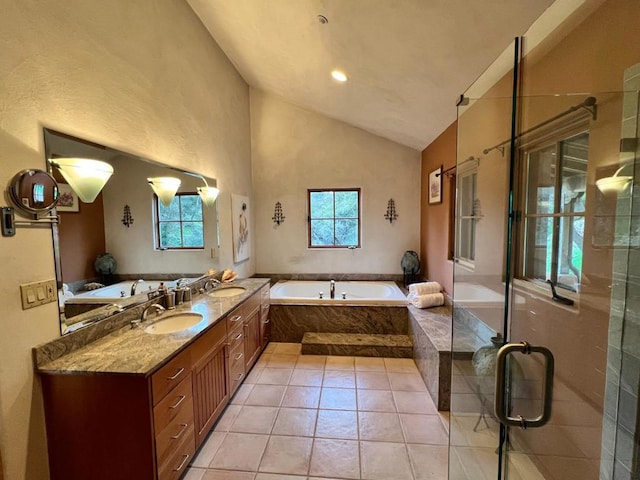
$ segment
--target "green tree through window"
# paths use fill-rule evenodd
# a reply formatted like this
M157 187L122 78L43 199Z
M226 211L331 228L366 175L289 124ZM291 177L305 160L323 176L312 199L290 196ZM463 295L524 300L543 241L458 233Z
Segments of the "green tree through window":
M204 249L204 243L202 201L197 193L178 193L174 198L171 204L166 208L155 196L155 205L157 233L157 248L164 249Z
M543 144L534 144L524 151L525 169L524 187L523 258L523 275L526 279L542 281L550 280L559 287L575 291L579 290L581 280L586 201L587 167L589 156L589 132L585 131L572 136L558 139L552 139Z
M360 247L360 189L335 189L331 190L308 190L309 200L309 248L335 248Z

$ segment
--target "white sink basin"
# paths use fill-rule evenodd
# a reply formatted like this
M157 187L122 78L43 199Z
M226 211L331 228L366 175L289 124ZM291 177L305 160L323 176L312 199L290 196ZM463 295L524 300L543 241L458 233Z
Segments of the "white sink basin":
M233 286L235 287L222 287L212 291L208 294L213 297L229 297L238 295L243 294L247 290L243 287L239 287Z
M145 333L158 334L165 334L177 332L191 327L197 324L203 320L203 316L198 313L188 313L181 313L171 314L163 317L144 328Z

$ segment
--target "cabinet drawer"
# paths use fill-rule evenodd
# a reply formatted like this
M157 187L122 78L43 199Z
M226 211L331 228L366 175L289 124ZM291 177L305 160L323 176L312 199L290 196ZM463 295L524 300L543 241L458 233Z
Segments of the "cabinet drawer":
M197 339L191 347L189 347L191 354L191 360L194 368L198 368L198 364L205 358L212 349L216 348L219 343L226 342L227 333L225 321L222 321L204 332L202 336Z
M238 361L235 366L229 369L229 378L230 394L232 395L238 387L243 381L245 376L245 365L244 361Z
M183 474L193 459L195 451L194 430L192 425L185 433L181 443L177 447L173 454L169 456L165 463L160 465L158 472L158 480L178 480Z
M188 402L175 416L161 432L156 432L156 456L158 465L162 465L177 450L179 445L184 441L185 436L189 436L193 437L194 433L193 408L192 402Z
M253 313L253 312L259 308L260 304L260 294L255 293L227 315L227 330L230 331L236 328L237 324L245 322Z
M152 384L153 404L157 405L168 392L182 381L189 373L191 369L190 350L188 349L180 353L157 371L152 377Z
M244 331L243 324L239 324L237 328L230 332L228 338L229 349L232 350L243 344L244 336Z
M257 292L247 299L243 305L246 310L245 322L246 321L246 317L251 316L255 311L259 309L261 302L261 296L259 292Z
M190 409L193 413L193 403L191 373L190 371L187 377L157 404L154 408L154 432L162 432L177 415L181 413L183 409Z
M228 314L226 318L227 324L227 331L230 332L235 329L236 329L238 325L242 325L247 313L248 313L244 307L243 304Z
M236 367L238 363L245 364L244 342L239 342L234 348L229 350L229 368L231 372Z

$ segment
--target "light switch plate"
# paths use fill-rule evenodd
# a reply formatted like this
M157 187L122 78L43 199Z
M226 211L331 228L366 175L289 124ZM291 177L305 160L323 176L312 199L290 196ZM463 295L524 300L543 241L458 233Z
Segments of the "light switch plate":
M57 298L56 285L55 279L54 279L24 284L20 285L22 305L23 310L31 308L48 303L55 302Z

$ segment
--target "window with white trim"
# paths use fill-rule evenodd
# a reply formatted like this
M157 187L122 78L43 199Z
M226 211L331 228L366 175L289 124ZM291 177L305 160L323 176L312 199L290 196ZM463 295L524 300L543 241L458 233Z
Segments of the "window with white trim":
M169 206L165 207L154 194L154 207L156 231L156 248L163 250L169 249L174 250L203 249L204 245L203 214L201 197L196 193L177 193Z
M328 190L322 189L308 189L308 196L309 216L308 241L309 248L360 248L360 188L354 188L350 189L332 189Z
M477 162L472 165L465 168L461 164L456 173L457 181L458 196L456 218L457 220L456 225L457 231L454 257L457 263L473 269L475 258L475 249L476 223L479 217L478 207L479 203L477 199Z
M581 131L577 133L536 144L531 144L521 151L523 163L524 208L521 231L523 252L522 277L528 280L545 282L550 279L558 287L579 292L582 268L585 218L587 167L589 152L589 131Z

